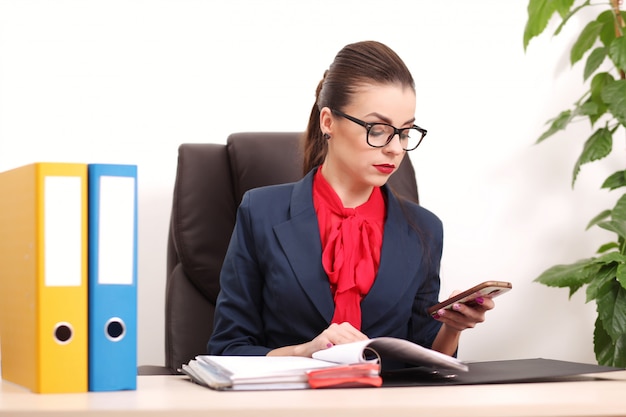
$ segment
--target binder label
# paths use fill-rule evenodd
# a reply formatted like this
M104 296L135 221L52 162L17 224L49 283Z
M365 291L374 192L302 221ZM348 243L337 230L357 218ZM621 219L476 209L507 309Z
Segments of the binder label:
M80 286L82 278L82 214L81 210L82 204L82 186L80 177L62 176L44 176L44 282L46 286Z
M113 284L132 285L134 273L135 243L135 177L101 176L100 181L100 205L99 209L100 219L98 248L99 246L98 279L99 284Z

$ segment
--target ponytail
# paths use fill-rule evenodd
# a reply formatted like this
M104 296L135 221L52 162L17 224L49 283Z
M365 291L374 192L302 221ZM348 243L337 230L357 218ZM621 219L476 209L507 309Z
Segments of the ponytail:
M316 90L316 100L312 108L309 119L307 128L304 135L303 140L304 159L303 162L303 174L306 175L312 169L322 164L325 158L327 151L327 142L322 133L320 123L320 109L318 104L320 93L323 87L324 81L328 72L326 71L322 80L320 81Z

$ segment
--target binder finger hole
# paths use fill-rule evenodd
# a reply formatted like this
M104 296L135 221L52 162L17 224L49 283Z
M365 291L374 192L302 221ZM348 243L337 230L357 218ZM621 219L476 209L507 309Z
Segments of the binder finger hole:
M65 322L60 322L55 325L54 332L54 340L58 343L63 345L69 343L71 340L73 335L73 331L72 327L69 323Z
M108 320L105 325L105 334L108 339L114 342L121 340L125 336L126 328L124 321L121 318L115 317Z

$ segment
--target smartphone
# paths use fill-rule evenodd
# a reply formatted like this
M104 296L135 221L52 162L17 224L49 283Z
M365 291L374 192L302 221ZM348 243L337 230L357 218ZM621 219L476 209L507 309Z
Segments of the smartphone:
M430 307L427 311L432 316L436 315L437 311L443 308L451 309L454 303L464 303L469 304L476 298L480 296L492 298L502 294L512 289L512 285L510 282L498 281L486 281L475 286L448 299Z

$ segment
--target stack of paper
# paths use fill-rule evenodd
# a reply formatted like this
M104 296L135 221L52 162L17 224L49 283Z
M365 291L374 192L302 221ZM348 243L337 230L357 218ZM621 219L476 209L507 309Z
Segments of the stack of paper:
M290 356L223 356L201 355L190 361L188 365L184 365L182 370L196 382L207 387L220 390L230 389L237 390L282 389L299 389L308 388L307 371L332 367L337 364L310 358Z

